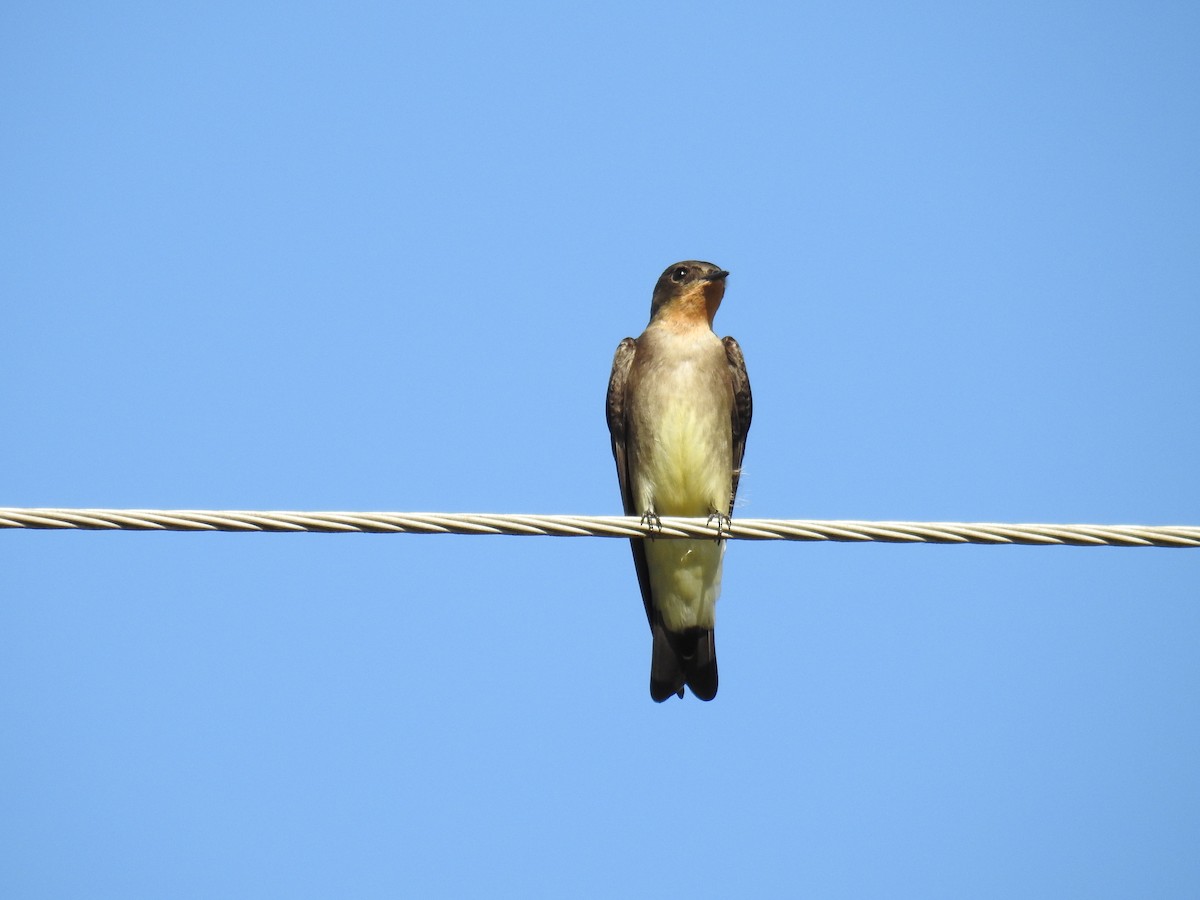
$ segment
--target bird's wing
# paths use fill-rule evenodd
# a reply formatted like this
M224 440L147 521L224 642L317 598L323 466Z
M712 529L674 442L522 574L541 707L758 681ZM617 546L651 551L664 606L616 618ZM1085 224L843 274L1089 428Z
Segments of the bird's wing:
M627 414L627 384L636 351L636 341L632 338L625 338L619 345L615 353L607 393L606 414L613 452L616 465L625 515L641 514L633 509L632 484L629 476L626 446Z
M733 388L734 399L731 416L733 456L733 468L729 514L732 515L733 506L738 487L747 436L750 427L752 415L752 398L750 385L742 352L735 338L726 336L722 342L724 346Z
M607 393L606 414L613 454L616 465L624 512L627 515L642 515L647 511L635 509L627 445L627 430L629 422L627 404L628 397L627 384L636 351L636 341L632 338L626 338L619 345L615 354ZM640 588L649 623L653 624L652 600L648 566L643 539L635 538L630 541Z

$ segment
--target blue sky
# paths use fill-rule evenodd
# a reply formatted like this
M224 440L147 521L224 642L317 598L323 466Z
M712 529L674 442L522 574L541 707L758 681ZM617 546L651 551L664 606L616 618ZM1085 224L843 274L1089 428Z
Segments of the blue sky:
M675 259L708 258L733 272L716 327L742 343L756 399L737 514L770 517L1200 524L1196 395L1200 380L1200 10L1184 3L792 4L12 4L0 11L0 385L0 505L584 513L621 511L602 406L614 346L644 328L654 278ZM0 890L10 897L608 896L1193 897L1200 881L1200 551L732 543L717 618L722 691L714 702L652 703L647 693L650 644L627 544L614 540L397 536L8 532L0 534Z

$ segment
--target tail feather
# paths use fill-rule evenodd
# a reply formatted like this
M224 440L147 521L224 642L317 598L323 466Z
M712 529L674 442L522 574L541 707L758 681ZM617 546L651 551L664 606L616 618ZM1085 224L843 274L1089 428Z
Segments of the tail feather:
M682 698L685 684L699 700L711 701L717 693L718 679L714 632L712 628L692 627L679 632L668 631L660 621L653 625L653 640L650 695L657 702L662 702L674 694Z
M714 632L712 628L697 628L689 629L682 633L680 643L685 649L680 655L687 685L698 699L705 701L712 700L716 695L718 687L718 676Z
M668 633L661 622L656 621L652 628L653 641L650 686L650 692L653 700L660 703L674 695L682 697L684 693L685 677L677 654Z

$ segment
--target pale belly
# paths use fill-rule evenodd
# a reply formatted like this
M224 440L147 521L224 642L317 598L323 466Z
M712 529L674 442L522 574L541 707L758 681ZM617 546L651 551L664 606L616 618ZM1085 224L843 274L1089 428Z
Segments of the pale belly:
M703 358L678 363L669 370L660 369L639 385L635 414L636 424L631 463L635 509L664 515L705 516L715 511L728 515L732 477L731 388L727 380L722 348L719 366Z
M705 369L684 365L661 375L654 385L646 385L642 408L658 414L639 423L634 465L634 495L637 509L665 516L706 517L712 513L729 514L732 473L731 392L720 368L710 379L703 376ZM653 597L667 627L674 631L693 626L712 627L716 601L719 595L724 542L715 540L715 527L713 540L646 540L645 545Z
M645 478L652 507L660 515L699 516L715 512L727 513L732 472L732 453L728 407L722 412L718 404L697 402L691 398L683 398L664 404L664 413L657 425L653 451L647 455L641 472Z
M711 628L714 624L716 602L720 594L723 556L725 541L709 540L648 540L644 542L654 602L667 628L676 631L695 626Z

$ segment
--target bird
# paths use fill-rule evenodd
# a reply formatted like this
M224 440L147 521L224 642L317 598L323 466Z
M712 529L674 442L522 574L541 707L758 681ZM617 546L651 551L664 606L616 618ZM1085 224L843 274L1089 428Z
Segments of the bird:
M716 602L720 593L725 535L730 525L752 413L751 391L741 347L732 337L718 338L711 325L725 292L727 271L710 262L687 260L666 267L653 289L649 324L638 338L624 338L615 351L606 400L606 415L625 514L640 517L652 536L630 540L640 590L652 635L650 694L659 703L675 695L683 698L685 684L699 700L710 701L717 694L718 678L714 632ZM715 539L653 539L660 516L706 517L717 525Z

